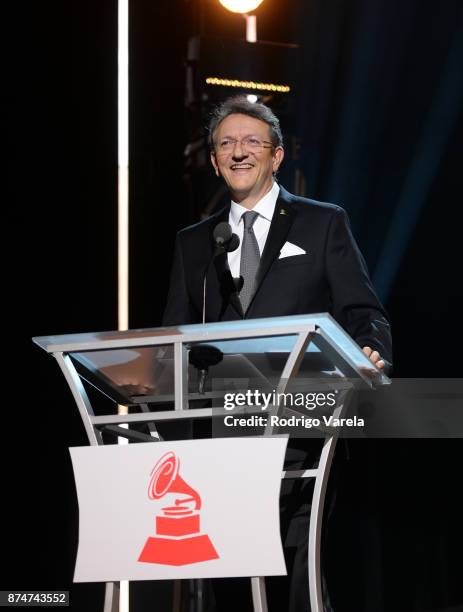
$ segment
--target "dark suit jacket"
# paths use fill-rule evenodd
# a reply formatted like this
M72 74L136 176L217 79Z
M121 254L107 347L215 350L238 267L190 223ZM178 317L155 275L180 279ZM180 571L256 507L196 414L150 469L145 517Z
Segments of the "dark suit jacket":
M361 347L367 345L378 351L387 362L392 363L392 354L390 329L386 314L373 289L364 260L353 238L345 211L338 206L291 195L280 186L280 192L259 268L255 293L246 313L242 311L225 255L219 256L211 267L207 276L206 322L326 312L330 313ZM175 325L202 322L203 277L213 252L212 231L219 222L228 221L229 205L206 220L182 230L177 235L168 301L163 320L163 325ZM277 259L286 240L304 249L306 254Z

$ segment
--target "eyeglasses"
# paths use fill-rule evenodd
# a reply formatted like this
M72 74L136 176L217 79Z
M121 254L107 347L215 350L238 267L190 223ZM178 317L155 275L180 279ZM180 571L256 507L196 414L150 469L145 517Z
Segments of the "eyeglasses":
M262 140L253 136L248 136L239 141L235 139L227 138L220 141L215 145L216 151L219 155L226 154L230 154L234 149L237 143L239 142L242 148L250 152L255 153L261 152L264 149L269 148L273 148L273 144L268 141Z

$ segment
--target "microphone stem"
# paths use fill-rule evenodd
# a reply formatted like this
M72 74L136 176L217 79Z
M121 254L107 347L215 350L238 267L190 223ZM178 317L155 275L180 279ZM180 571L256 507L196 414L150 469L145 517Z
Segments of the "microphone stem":
M204 326L205 322L206 300L207 278L207 276L211 267L212 263L215 258L220 252L216 247L206 269L204 276L203 283L203 298L202 319L202 323Z
M202 323L204 326L205 322L205 314L206 294L206 286L207 274L208 270L207 269L203 282L203 300L202 319Z
M218 242L216 241L212 256L206 268L203 280L203 296L202 319L202 324L205 325L206 311L206 302L207 280L207 276L211 267L212 263L216 257L225 253L231 252L237 249L239 245L239 239L237 235L232 233L230 238L226 241Z

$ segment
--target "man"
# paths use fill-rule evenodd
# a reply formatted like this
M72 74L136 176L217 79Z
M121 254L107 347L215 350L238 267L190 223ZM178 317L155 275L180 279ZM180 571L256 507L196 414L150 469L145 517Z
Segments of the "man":
M212 164L217 175L223 178L230 192L231 204L202 222L182 230L177 237L168 301L163 320L164 326L201 322L203 305L203 277L213 253L212 232L219 222L228 221L241 242L237 250L217 258L207 274L206 321L228 320L326 312L330 312L379 369L389 371L392 360L390 330L385 311L374 293L364 261L351 234L346 213L338 206L322 203L292 195L275 182L274 177L284 157L283 141L278 119L268 107L259 103L250 103L244 96L230 98L217 108L209 126L209 140ZM239 295L230 277L244 279Z
M216 109L209 126L209 139L212 165L217 175L223 178L230 192L231 203L208 219L181 231L177 236L169 295L163 322L166 326L201 322L204 312L206 321L230 320L324 312L330 312L378 368L388 372L392 362L390 330L385 312L373 290L364 261L351 234L346 213L338 206L295 196L277 184L274 178L284 157L283 141L278 119L264 104L253 104L241 96L227 100ZM285 585L270 581L269 611L305 612L309 610L307 575L307 536L311 494L309 481L284 481L281 498L282 526L290 585L289 592L283 595ZM213 254L213 230L222 221L227 221L240 239L239 249L216 258L214 267L209 265ZM227 610L227 601L236 601L236 591L243 583L228 581L214 587L220 612ZM304 440L289 446L286 460L292 463L292 469L301 469L310 458ZM204 302L203 280L207 270L206 298ZM239 610L248 609L242 601Z

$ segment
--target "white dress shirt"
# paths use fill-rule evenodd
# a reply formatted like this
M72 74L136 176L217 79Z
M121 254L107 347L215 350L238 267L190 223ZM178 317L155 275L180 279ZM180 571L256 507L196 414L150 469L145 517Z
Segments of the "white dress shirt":
M238 249L228 254L228 262L232 276L236 278L240 277L240 269L241 249L243 237L244 225L242 218L243 214L249 210L256 212L259 214L253 225L254 235L255 233L261 256L265 245L270 227L280 189L278 183L274 182L271 189L251 210L242 206L232 200L229 216L229 223L232 229L233 233L237 234L240 239L240 245Z

